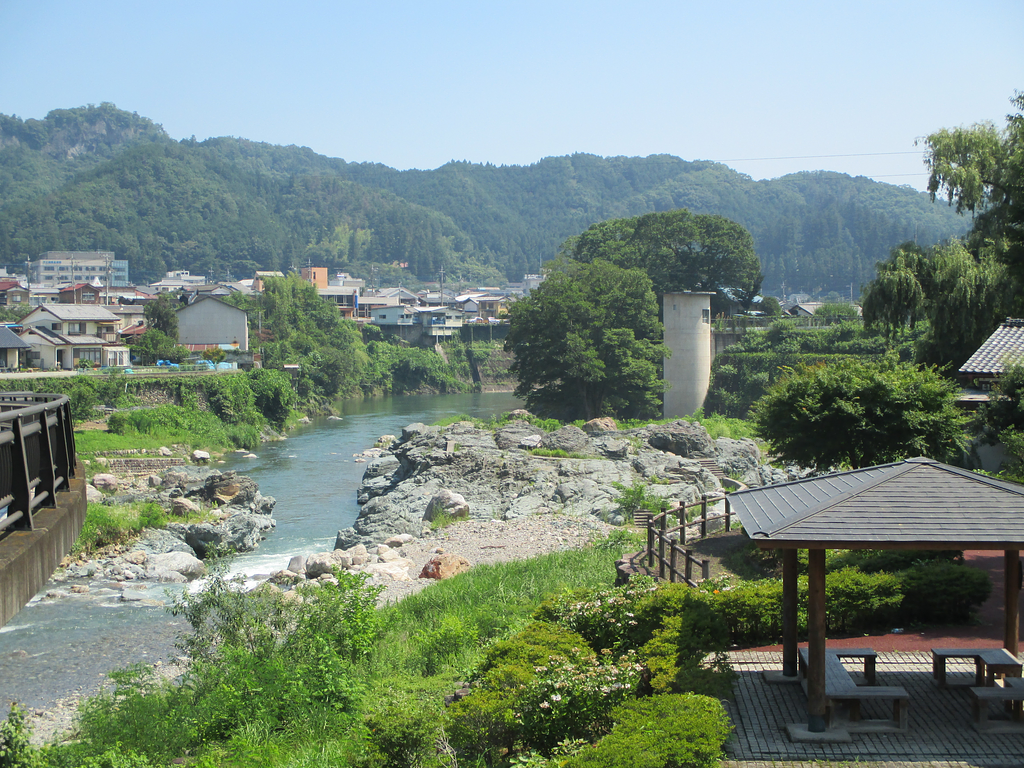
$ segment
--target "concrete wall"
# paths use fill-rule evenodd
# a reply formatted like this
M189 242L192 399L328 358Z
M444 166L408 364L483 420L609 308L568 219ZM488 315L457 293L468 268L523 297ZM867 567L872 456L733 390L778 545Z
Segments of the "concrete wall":
M707 393L710 378L712 354L712 339L710 319L710 293L666 293L663 298L664 340L672 355L664 360L664 376L670 387L664 395L664 416L668 418L691 415L702 406Z
M79 463L76 473L78 477L70 481L70 491L56 493L56 508L39 508L33 517L35 530L12 532L0 541L0 626L5 625L43 586L70 550L81 530L86 514L85 470Z
M202 299L177 311L179 344L231 344L239 341L239 350L248 351L248 330L247 317L245 312L214 299Z

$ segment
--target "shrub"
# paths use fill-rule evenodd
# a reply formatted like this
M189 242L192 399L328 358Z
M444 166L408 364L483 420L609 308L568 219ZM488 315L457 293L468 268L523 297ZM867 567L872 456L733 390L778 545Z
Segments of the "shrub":
M724 620L707 602L695 593L676 612L664 616L661 626L640 650L640 656L650 672L650 685L655 693L692 692L728 697L733 676L725 651L729 643L728 629Z
M636 626L635 613L640 600L656 589L654 580L648 577L632 578L626 585L605 590L585 590L560 595L544 601L534 614L535 619L555 622L582 635L594 650L618 649L627 645L631 628Z
M416 643L424 672L428 675L434 675L452 666L470 650L476 647L478 640L478 631L474 625L451 614L442 616L433 626L418 633Z
M643 669L632 652L613 660L610 651L605 651L601 658L565 659L556 657L547 665L537 668L537 676L526 685L517 701L522 740L528 747L547 754L561 741L567 738L580 738L591 740L610 728L612 708L635 695Z
M732 644L747 645L775 642L782 634L782 580L766 579L762 580L742 582L732 588L716 590L709 585L710 591L705 593L716 611L726 622ZM806 594L806 584L801 583L802 596ZM806 605L806 600L800 599L800 606Z
M30 744L29 731L25 721L26 717L25 710L16 704L12 704L7 719L0 724L0 768L30 768L37 763L37 755Z
M904 596L900 609L901 620L907 623L962 623L970 620L971 612L986 601L991 591L991 582L986 572L967 566L938 561L913 566L898 575Z
M437 743L442 731L442 713L432 704L410 696L397 696L392 695L375 705L366 718L371 755L382 768L408 768L412 766L429 766L440 765L437 759Z
M513 704L515 700L509 691L481 689L473 690L470 695L454 704L449 710L450 724L450 738L457 749L471 756L485 758L488 765L493 765L498 756L513 749L519 732Z
M867 574L853 568L844 568L826 575L826 622L828 629L834 632L845 632L891 623L904 598L897 576L885 573Z
M613 712L614 728L592 749L585 748L568 762L569 768L620 768L627 765L633 768L714 768L722 755L722 747L730 732L729 719L720 702L708 697L690 694L656 696L626 703Z
M573 631L545 621L536 621L531 623L511 638L491 644L485 652L483 661L477 670L477 677L481 677L491 670L501 666L523 666L531 670L549 663L551 657L557 656L568 658L593 657L594 653L582 636Z

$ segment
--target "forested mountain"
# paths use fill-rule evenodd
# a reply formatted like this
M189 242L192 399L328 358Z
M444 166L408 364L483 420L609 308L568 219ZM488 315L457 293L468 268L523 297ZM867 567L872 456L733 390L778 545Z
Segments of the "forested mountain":
M584 154L544 159L530 166L499 166L452 162L432 171L398 171L379 164L351 164L295 146L282 147L232 138L174 142L152 121L107 105L54 111L42 121L0 116L0 263L19 264L48 250L110 250L129 261L134 280L157 278L167 269L188 269L216 277L249 275L256 269L285 269L308 262L365 276L373 263L385 278L434 280L441 265L453 276L480 283L519 278L556 254L561 243L601 220L685 207L696 213L715 213L737 221L751 230L765 275L764 289L777 292L784 280L788 291L857 293L894 244L913 238L924 246L964 231L969 224L942 203L932 204L924 193L835 173L809 172L758 183L716 162L688 162L669 155L603 158Z

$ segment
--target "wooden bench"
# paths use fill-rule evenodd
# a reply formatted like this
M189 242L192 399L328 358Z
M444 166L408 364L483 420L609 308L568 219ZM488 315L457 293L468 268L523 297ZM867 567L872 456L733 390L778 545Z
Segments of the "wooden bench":
M975 728L980 731L1004 731L1021 732L1024 728L1021 722L1024 711L1024 678L1006 678L1004 687L996 686L969 687L972 709L972 721ZM989 704L992 700L1006 703L1010 708L1011 721L989 721Z
M996 675L1006 678L1021 678L1022 664L1016 657L1004 648L932 648L933 676L940 687L948 687L946 672L946 661L951 658L969 658L975 661L975 676L974 687L993 686ZM966 685L960 682L960 686Z
M849 730L862 731L895 730L906 731L908 726L909 695L905 689L899 686L878 686L874 684L877 654L870 648L851 649L827 649L825 654L826 722L830 724L837 716L837 709L841 704L846 707ZM862 720L860 703L873 700L893 700L893 715L891 720ZM860 687L840 660L843 658L864 658L864 675L869 684ZM799 648L799 668L805 683L809 654L807 648Z

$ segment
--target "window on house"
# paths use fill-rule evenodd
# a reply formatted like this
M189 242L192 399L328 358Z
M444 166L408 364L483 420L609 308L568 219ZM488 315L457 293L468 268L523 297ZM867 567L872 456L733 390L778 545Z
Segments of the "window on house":
M702 309L702 323L710 324L710 309Z
M82 348L75 351L74 355L76 360L83 360L98 364L101 362L101 348L97 347L90 348Z
M62 332L62 323L57 322L51 324L51 330L58 333Z

